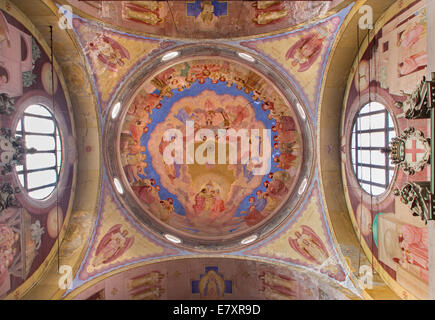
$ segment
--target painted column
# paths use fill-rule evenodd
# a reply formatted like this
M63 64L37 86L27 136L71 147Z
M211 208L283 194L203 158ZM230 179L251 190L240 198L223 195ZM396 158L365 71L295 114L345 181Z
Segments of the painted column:
M428 71L427 78L431 80L431 72L435 72L435 0L427 0L427 30L428 52ZM428 236L429 258L429 297L431 300L435 300L435 221L428 221ZM433 135L431 138L434 139ZM434 190L431 191L434 193Z

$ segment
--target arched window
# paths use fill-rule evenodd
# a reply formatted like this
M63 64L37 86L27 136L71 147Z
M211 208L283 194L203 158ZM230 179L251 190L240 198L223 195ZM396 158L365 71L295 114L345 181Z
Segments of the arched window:
M36 148L35 153L25 155L23 165L16 166L18 177L21 184L31 198L39 200L43 200L52 194L58 183L62 160L62 149L61 140L57 124L51 112L44 106L37 104L33 104L26 108L17 124L16 131L16 136L22 136L27 149Z
M394 123L392 118L385 106L378 102L371 102L361 108L354 121L351 142L351 155L353 168L358 181L360 185L368 194L376 196L383 194L388 188L394 176L394 167L391 163L388 155L385 151L389 144L390 140L396 136Z

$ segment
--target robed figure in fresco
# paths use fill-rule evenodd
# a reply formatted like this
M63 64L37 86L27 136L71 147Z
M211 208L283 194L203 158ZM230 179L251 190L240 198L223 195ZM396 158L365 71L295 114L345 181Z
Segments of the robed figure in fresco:
M94 267L102 264L106 264L111 262L115 260L123 254L126 250L130 248L133 243L134 239L133 237L127 237L129 231L125 230L121 230L123 225L117 224L112 227L104 236L98 245L95 255Z
M341 268L334 263L328 263L329 254L325 246L320 238L310 227L304 225L301 226L302 232L296 231L295 234L295 238L289 237L289 244L294 250L314 264L321 267L321 272L325 273L334 278L342 282L345 278L345 275Z
M195 202L193 206L194 211L196 216L202 213L208 213L210 216L210 218L217 218L221 212L225 211L225 203L220 195L220 188L215 188L214 183L210 182L203 188L202 188L200 192L195 195Z
M95 54L99 61L106 65L111 71L116 72L118 71L118 67L121 67L125 65L124 59L131 59L128 50L126 49L113 39L105 35L101 34L97 34L97 35L88 45L91 52Z
M331 33L335 32L338 26L339 19L331 19L332 25L326 25L318 29L304 35L292 46L290 47L285 56L286 60L291 60L291 65L295 67L299 66L298 72L303 72L309 69L320 56L325 42L328 38Z
M223 297L225 290L225 283L222 277L217 274L214 270L210 270L199 282L199 289L201 296L209 298L219 298Z
M324 261L328 259L329 255L326 248L321 240L314 232L310 227L306 226L301 226L302 232L296 231L295 234L295 238L289 238L290 245L293 249L312 262L320 266Z
M403 224L399 230L399 242L402 254L401 258L394 258L393 260L398 263L407 270L407 265L412 265L418 268L420 278L428 282L429 259L428 254L428 232L427 228L420 228L407 224Z
M305 35L289 49L286 55L286 60L292 60L292 66L295 67L299 65L298 72L303 72L309 69L316 60L320 55L322 51L323 43L326 38L321 36L316 32L312 32L312 33Z

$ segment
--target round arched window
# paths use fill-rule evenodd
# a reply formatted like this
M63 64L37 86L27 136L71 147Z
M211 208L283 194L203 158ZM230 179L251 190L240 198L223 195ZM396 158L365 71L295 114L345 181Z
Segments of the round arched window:
M385 151L388 148L390 140L396 136L394 123L392 118L385 106L378 102L371 102L362 107L355 118L353 126L351 142L351 154L352 164L357 180L364 191L371 195L378 196L384 193L388 188L394 176L394 166L391 162L388 155Z
M55 119L52 113L44 106L37 104L33 104L26 108L23 113L17 124L16 131L16 135L22 137L25 142L26 149L36 149L36 151L25 155L23 165L16 166L17 175L22 186L31 198L39 200L43 200L51 195L58 183L62 160L62 148L59 130Z

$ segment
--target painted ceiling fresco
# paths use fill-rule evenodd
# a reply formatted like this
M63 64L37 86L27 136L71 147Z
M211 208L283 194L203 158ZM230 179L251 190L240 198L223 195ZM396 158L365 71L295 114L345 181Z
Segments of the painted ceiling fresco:
M33 285L34 278L40 276L42 263L53 254L53 249L63 224L69 214L73 197L71 192L74 178L73 130L65 94L58 77L54 74L53 86L51 82L51 63L38 38L24 25L5 11L0 10L0 92L3 106L7 105L9 109L1 111L0 152L0 195L0 298L4 297L18 288L23 288ZM17 174L23 167L24 160L30 172L37 174L38 165L32 165L31 161L38 162L37 155L31 154L25 161L24 147L32 139L28 136L24 139L16 132L22 130L16 126L21 119L26 108L33 104L44 104L52 113L57 112L56 119L63 125L60 129L62 141L66 145L71 143L71 147L65 148L59 180L62 190L57 194L52 192L40 201L32 201ZM26 182L28 191L34 186ZM54 100L55 107L51 106Z
M267 262L275 262L299 268L314 273L324 280L331 281L343 289L356 292L335 249L328 226L320 195L318 177L309 190L310 195L288 223L277 233L271 237L251 247L228 254L223 254L222 257L239 257ZM73 286L66 294L70 293L82 285L87 285L97 280L99 276L111 274L120 268L130 267L140 263L149 263L155 260L168 259L178 259L191 257L192 253L172 245L159 239L143 229L133 217L126 215L124 210L114 195L109 184L105 178L102 195L103 204L99 211L99 217L93 239ZM207 252L198 255L203 259L208 257Z
M162 40L123 34L107 28L102 27L101 25L88 22L76 16L73 20L74 29L82 46L92 70L100 105L103 111L106 109L111 97L121 82L125 80L129 73L139 66L141 62L156 52L170 46L173 42Z
M221 299L232 300L242 299L299 300L344 300L356 298L350 291L341 289L332 283L318 278L308 272L258 261L229 258L192 258L159 262L137 267L123 272L111 275L103 280L98 281L80 293L71 294L68 298L78 300L175 300L179 299L188 300L217 300Z
M291 194L300 189L294 183L301 174L303 140L296 106L286 101L268 78L244 65L241 59L235 61L217 57L198 57L177 61L162 70L152 72L144 82L134 85L138 87L128 105L123 106L123 118L119 133L119 143L116 147L123 177L143 209L156 221L168 227L193 235L218 238L238 231L248 231L264 223L276 214ZM191 256L191 252L149 232L120 202L109 176L104 171L101 202L93 239L84 259L71 291L119 268L169 257ZM119 89L129 82L131 76L162 53L191 42L128 34L85 18L75 12L73 22L74 32L89 65L98 102L103 133ZM326 219L317 178L316 174L304 188L308 197L299 200L302 205L294 210L290 221L285 222L274 236L257 243L255 247L231 253L238 256L278 262L312 271L350 290L355 290L335 249ZM320 84L329 52L340 26L350 9L346 8L340 12L297 30L279 35L228 42L235 49L242 48L268 62L293 84L296 91L308 108L304 121L315 124ZM168 141L161 140L167 128L178 128L184 133L186 119L194 122L193 130L238 128L271 130L271 169L260 176L251 175L253 168L246 165L166 164L161 160ZM271 295L280 296L279 290Z
M158 219L174 228L200 236L220 236L238 232L266 221L281 207L295 187L296 178L300 171L302 143L301 134L293 108L284 100L270 83L259 74L236 62L219 59L198 59L179 63L170 67L144 83L130 105L122 127L120 142L121 161L127 179L140 202ZM173 143L164 139L167 129L178 129L184 135L173 139L180 139L182 151L185 156L179 163L169 164L165 162L165 149ZM219 135L223 132L245 130L239 144L245 144L246 149L233 144L230 139ZM268 129L267 136L260 134L259 138L268 142L271 152L268 156L264 142L253 140L252 131ZM254 150L259 150L257 163L253 161L243 163L244 153L249 153L252 159ZM191 142L196 159L187 160L187 147ZM214 137L202 136L202 129L210 129ZM233 162L225 158L237 151L237 161ZM206 152L204 163L198 161L198 152ZM222 147L225 160L221 161L219 151ZM190 122L191 134L187 129Z
M371 197L363 191L354 174L350 151L354 119L363 99L375 98L384 103L393 117L397 133L411 125L428 136L431 122L424 120L405 120L402 109L393 107L415 88L427 70L427 27L425 1L404 0L395 2L377 24L377 34L365 44L351 71L347 87L341 133L342 175L346 202L352 223L361 244L337 243L338 228L332 231L322 188L337 182L322 181L317 163L320 138L317 133L321 92L326 68L343 25L354 3L345 8L342 1L104 1L55 0L56 6L69 5L73 8L72 30L67 30L83 60L65 75L71 82L70 93L92 96L97 118L90 117L81 110L76 115L81 129L95 126L95 145L86 140L83 152L98 158L97 177L82 178L96 181L98 195L80 195L78 202L99 203L90 210L80 210L69 219L75 194L75 148L65 148L58 207L52 198L42 206L17 193L14 205L0 212L0 297L20 299L54 259L56 239L63 237L60 260L76 255L74 279L70 288L56 292L60 298L97 300L124 299L354 299L364 295L356 276L355 261L368 263L394 292L402 299L427 298L429 266L427 226L394 195L393 190L406 181L429 180L429 167L409 177L396 168L388 191L378 197ZM14 98L19 112L29 97L54 98L63 116L62 142L75 145L68 104L68 95L62 90L63 78L55 76L55 88L50 85L50 61L41 42L28 30L36 30L31 24L23 25L5 11L0 11L0 90ZM16 172L2 172L0 193L3 207L10 185L20 187ZM0 161L10 160L8 136L2 130L0 140ZM1 119L2 127L16 128L17 119L11 108ZM167 63L163 56L195 47L195 54L177 57ZM223 135L231 130L247 130L233 141ZM210 55L197 53L203 43L212 47ZM243 163L242 158L247 155L257 157L258 163ZM258 141L247 133L265 130ZM90 80L90 89L84 93L79 84ZM70 226L66 234L56 226L62 224ZM61 43L56 54L65 59ZM223 46L232 52L232 59L224 54ZM224 160L219 157L219 149L226 149ZM328 145L328 152L334 160L333 148ZM226 157L235 154L234 164ZM343 54L334 52L334 60Z
M323 16L330 10L339 4L342 0L326 1L198 1L90 1L69 0L65 3L74 6L74 12L79 10L78 14L84 13L104 22L131 32L161 36L183 38L231 38L261 34L272 32L309 22Z
M321 21L313 26L308 25L301 29L279 35L255 39L241 42L242 46L249 48L262 55L272 60L285 73L296 83L311 112L315 113L317 108L319 89L322 80L323 72L327 57L342 21L339 14L334 16L324 21Z
M419 84L427 69L427 26L425 1L409 2L392 6L391 11L397 13L392 19L379 22L381 27L379 32L362 55L361 61L356 66L350 83L342 134L342 168L348 205L355 229L361 233L367 255L372 255L376 268L401 298L406 299L415 297L426 300L428 296L428 248L427 227L419 217L412 216L408 207L394 196L393 190L401 186L406 182L430 180L430 167L411 175L407 175L400 169L396 169L393 184L385 194L374 198L363 191L356 180L349 152L351 143L350 138L355 114L359 107L359 99L370 94L374 100L383 102L394 117L396 134L411 126L420 131L426 136L430 133L430 119L408 120L403 117L403 110L394 106L396 101L404 101L406 97L404 93L411 93ZM369 70L380 70L371 74Z

